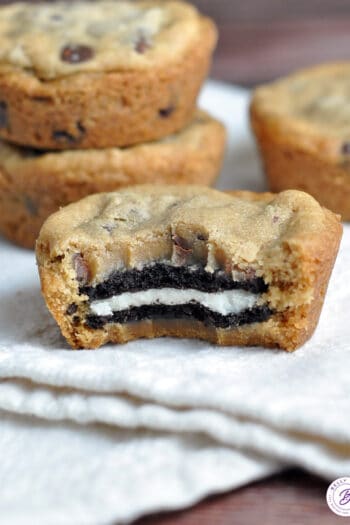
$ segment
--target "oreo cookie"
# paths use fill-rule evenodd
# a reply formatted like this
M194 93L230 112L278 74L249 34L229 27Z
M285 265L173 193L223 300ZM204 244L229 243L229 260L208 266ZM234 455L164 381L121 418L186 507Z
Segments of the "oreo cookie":
M251 278L239 281L232 280L230 275L221 270L213 272L207 272L203 267L181 266L173 266L169 264L159 263L148 266L141 270L134 269L126 271L112 273L108 279L94 287L88 286L84 286L80 287L80 293L88 296L90 300L99 300L106 299L121 293L143 291L149 289L171 288L180 289L193 289L210 293L239 289L258 294L267 292L268 287L262 278L258 277Z

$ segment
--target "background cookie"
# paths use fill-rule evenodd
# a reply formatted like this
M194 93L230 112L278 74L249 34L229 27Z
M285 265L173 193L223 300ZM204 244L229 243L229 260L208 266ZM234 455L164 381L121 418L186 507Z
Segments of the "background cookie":
M161 184L195 183L205 185L213 184L221 168L225 145L225 130L222 124L204 112L198 111L191 124L179 133L160 141L122 149L114 148L102 150L79 150L60 152L47 152L11 146L0 141L0 231L11 240L25 247L33 248L41 227L46 218L60 207L94 193L115 190L125 186L147 182Z
M34 5L22 3L0 7L0 137L12 142L37 148L54 149L78 149L126 146L157 139L178 131L192 119L199 90L207 74L217 35L213 22L199 14L195 8L185 3L172 1L118 2L104 0L92 3L87 1L46 3Z
M251 106L251 120L263 161L271 192L292 188L303 190L311 194L323 205L340 214L344 220L350 220L350 62L319 66L301 71L271 84L258 88L254 94Z

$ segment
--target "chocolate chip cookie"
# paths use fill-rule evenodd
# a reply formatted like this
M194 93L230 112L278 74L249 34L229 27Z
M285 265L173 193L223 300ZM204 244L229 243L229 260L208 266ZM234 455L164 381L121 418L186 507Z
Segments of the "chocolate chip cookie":
M217 37L216 28L211 20L200 15L195 8L183 2L154 0L129 2L123 1L102 0L97 2L81 1L72 2L20 3L0 7L0 137L17 144L46 149L75 149L122 147L158 139L177 131L187 124L193 116L198 92L206 76Z
M256 90L252 100L251 113L252 126L258 142L271 191L279 191L291 188L303 190L314 196L321 204L342 215L343 220L350 221L350 62L323 65L303 70L269 85L263 86Z
M302 192L289 190L278 195L243 192L225 193L198 186L160 186L142 185L116 192L90 196L55 213L44 224L37 242L37 258L43 293L48 306L72 348L95 348L110 341L120 343L143 337L173 336L204 339L220 345L261 345L293 350L305 342L315 329L338 248L342 229L338 217L318 204L312 197Z
M93 193L111 191L127 186L148 182L158 184L179 184L191 183L210 185L214 182L220 170L224 152L226 134L223 125L203 111L198 111L190 124L180 132L162 140L126 148L113 148L97 150L47 151L17 147L0 142L0 230L7 238L24 247L33 248L41 227L46 218L61 207Z

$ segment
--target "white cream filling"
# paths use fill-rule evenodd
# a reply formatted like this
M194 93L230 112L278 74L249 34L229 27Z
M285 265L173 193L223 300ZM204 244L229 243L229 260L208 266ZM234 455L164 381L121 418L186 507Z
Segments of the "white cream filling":
M243 290L231 290L220 292L209 293L192 289L185 289L163 288L161 289L151 289L143 291L122 293L107 299L93 301L90 306L91 312L98 316L111 316L115 312L126 310L130 308L158 304L172 306L191 303L197 303L223 315L238 314L245 310L253 307L256 303L259 295Z

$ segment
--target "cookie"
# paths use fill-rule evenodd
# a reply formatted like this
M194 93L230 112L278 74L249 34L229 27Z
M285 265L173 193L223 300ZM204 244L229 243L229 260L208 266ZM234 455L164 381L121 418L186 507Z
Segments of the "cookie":
M74 2L20 3L0 7L0 137L17 144L44 149L76 149L122 147L158 139L176 132L189 123L193 115L199 90L207 74L217 37L216 25L209 19L200 15L195 8L183 2L154 0L133 2L103 0L95 2L81 1Z
M276 192L292 188L303 190L311 194L324 206L342 215L343 220L350 221L350 62L324 65L304 70L266 86L259 87L254 94L251 106L251 121L261 153L270 189Z
M294 350L310 337L316 326L340 240L342 228L337 216L322 207L310 196L302 192L289 190L278 195L243 192L226 193L199 186L160 186L142 185L116 192L90 196L57 212L45 222L36 245L37 257L42 289L47 305L72 348L95 348L108 342L123 343L137 338L165 336L199 338L221 345L259 345Z
M61 207L93 193L117 190L122 187L146 182L158 184L194 183L204 185L211 185L215 180L220 170L224 152L226 134L223 125L203 111L198 111L192 122L179 133L156 142L120 149L116 148L97 150L77 150L61 152L47 152L11 146L0 141L0 230L7 238L24 247L33 248L41 227L46 218Z

